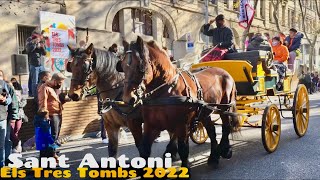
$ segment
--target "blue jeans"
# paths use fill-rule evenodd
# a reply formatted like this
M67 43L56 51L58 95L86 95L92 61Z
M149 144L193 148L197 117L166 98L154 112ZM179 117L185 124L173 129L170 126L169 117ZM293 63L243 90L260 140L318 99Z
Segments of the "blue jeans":
M44 66L38 66L38 67L31 65L29 65L29 71L30 69L29 76L28 86L30 86L31 83L31 89L29 89L29 95L33 97L37 96L37 89L39 74L40 72L45 71L45 70ZM31 91L31 95L30 93Z
M7 120L4 120L0 121L0 167L3 167L5 165L5 161L9 156L11 154L11 150L12 146L10 138L10 122L9 124Z

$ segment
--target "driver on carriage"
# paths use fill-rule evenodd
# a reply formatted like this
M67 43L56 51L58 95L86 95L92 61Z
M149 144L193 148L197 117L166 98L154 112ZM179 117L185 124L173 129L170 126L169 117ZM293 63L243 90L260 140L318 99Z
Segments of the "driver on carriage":
M287 47L283 45L280 39L280 37L274 37L272 40L272 48L274 56L273 64L274 69L277 71L278 75L278 82L276 85L277 90L279 91L283 90L283 83L287 67L286 64L289 57L289 52Z
M234 44L234 36L232 30L228 27L225 26L225 20L224 15L220 14L215 19L211 20L208 24L204 24L202 28L202 31L204 35L208 36L212 36L214 49L212 49L212 52L202 59L202 62L219 60L223 59L226 53L231 53L236 51ZM210 25L214 22L216 22L216 28L212 29L210 29Z

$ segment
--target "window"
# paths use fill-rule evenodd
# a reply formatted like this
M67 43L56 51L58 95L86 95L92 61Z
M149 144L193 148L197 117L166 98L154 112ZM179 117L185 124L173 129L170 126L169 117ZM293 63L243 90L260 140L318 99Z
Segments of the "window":
M120 24L119 11L118 11L115 16L112 22L112 31L115 32L120 32Z
M239 11L240 4L240 0L233 0L233 10L235 11Z
M263 20L265 17L265 9L266 11L265 6L266 1L260 1L260 16Z
M291 19L292 19L291 15L291 11L289 10L288 9L287 19L288 17L287 25L288 27L292 27L291 24Z
M285 25L285 18L286 10L285 12L286 8L285 6L282 6L282 19L281 17L282 21L281 23L284 27Z
M163 31L163 37L165 38L169 38L169 32L168 27L165 23Z
M32 32L36 29L36 27L32 27L28 26L18 25L17 34L18 32L18 40L19 50L19 54L23 54L27 53L25 52L26 42L27 38L31 36Z
M291 26L289 27L294 27L296 22L294 21L296 21L295 12L293 11L291 11L291 17L290 22L291 20Z
M228 0L224 0L224 5L227 9L228 7Z
M269 21L272 22L273 22L273 7L274 9L272 2L269 2Z
M152 12L151 12L147 10L136 9L132 9L132 18L135 25L137 24L141 24L138 26L142 26L142 29L140 33L142 33L146 35L152 36L153 35L152 18ZM137 28L135 28L134 32L137 33Z

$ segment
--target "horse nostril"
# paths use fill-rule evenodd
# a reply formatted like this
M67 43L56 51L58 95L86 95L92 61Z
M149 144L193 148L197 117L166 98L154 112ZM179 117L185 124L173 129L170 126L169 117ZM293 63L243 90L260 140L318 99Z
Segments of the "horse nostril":
M129 105L134 105L134 104L136 100L134 97L132 97L129 102Z

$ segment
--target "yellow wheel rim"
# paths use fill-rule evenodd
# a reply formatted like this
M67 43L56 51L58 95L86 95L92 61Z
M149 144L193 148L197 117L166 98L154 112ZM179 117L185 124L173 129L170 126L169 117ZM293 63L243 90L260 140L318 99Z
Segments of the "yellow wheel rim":
M201 122L199 122L193 133L192 131L192 137L191 137L193 142L197 144L201 144L205 143L205 142L208 138L208 134L205 128Z
M271 105L265 109L263 116L262 125L262 138L263 144L266 150L270 153L275 151L279 143L281 131L281 123L280 114L278 109L276 105L273 104Z
M293 113L294 127L297 135L301 137L302 136L304 136L307 130L309 121L309 103L308 92L305 86L303 85L299 85L296 91L294 99L294 106Z

